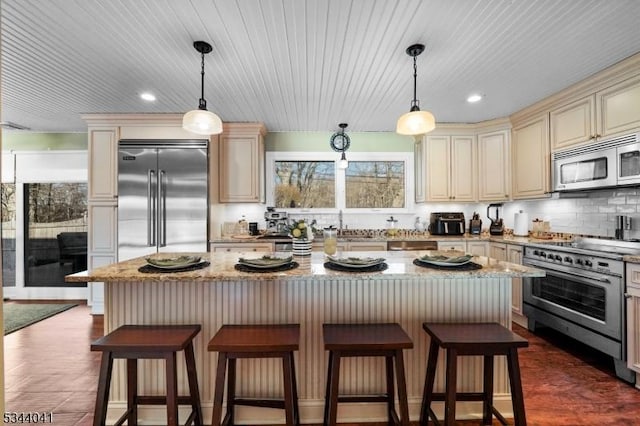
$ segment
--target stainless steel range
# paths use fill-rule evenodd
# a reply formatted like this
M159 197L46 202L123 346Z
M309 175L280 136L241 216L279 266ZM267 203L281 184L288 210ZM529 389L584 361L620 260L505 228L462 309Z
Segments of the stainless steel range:
M531 244L524 247L523 263L546 271L546 276L537 278L524 278L523 283L523 293L524 313L528 318L528 329L535 332L537 325L548 326L613 357L617 376L626 381L633 383L636 375L626 367L626 347L625 272L623 254L640 255L640 243L590 238L582 238L571 242L559 242Z

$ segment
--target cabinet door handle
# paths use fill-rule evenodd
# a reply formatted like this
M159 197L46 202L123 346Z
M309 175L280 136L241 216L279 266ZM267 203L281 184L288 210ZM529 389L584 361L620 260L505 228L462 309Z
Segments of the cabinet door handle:
M627 299L631 299L633 296L628 293L624 293L624 297Z

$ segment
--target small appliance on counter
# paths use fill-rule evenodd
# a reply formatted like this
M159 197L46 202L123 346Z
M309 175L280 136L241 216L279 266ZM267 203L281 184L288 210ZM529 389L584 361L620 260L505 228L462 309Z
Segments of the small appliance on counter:
M470 219L469 232L472 235L477 235L481 234L482 228L482 222L478 213L474 212L471 221Z
M503 219L499 217L499 208L504 205L501 203L493 203L488 205L487 210L487 216L491 221L490 225L489 230L490 235L504 235L504 230ZM495 207L495 218L490 215L490 209Z
M463 235L465 232L465 224L464 213L460 212L438 212L430 214L429 232L434 235Z
M267 210L264 215L266 222L266 235L281 235L286 236L288 233L288 229L289 221L287 212L281 212L275 211L275 207L267 207Z

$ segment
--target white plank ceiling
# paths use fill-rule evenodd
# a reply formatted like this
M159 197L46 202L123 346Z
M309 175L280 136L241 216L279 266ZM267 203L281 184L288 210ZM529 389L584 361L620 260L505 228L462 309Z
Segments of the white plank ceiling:
M80 113L181 112L196 108L200 90L200 56L191 45L196 39L211 42L214 51L205 57L207 107L226 121L263 121L270 131L335 131L339 122L348 122L350 131L394 131L397 117L409 109L412 96L412 61L404 50L416 41L428 46L418 60L418 96L422 109L432 110L438 122L475 122L505 116L640 51L640 0L627 0L153 0L1 0L2 119L38 131L87 131ZM474 91L487 96L478 104L467 104L465 98ZM148 104L138 97L144 91L154 92L158 100Z

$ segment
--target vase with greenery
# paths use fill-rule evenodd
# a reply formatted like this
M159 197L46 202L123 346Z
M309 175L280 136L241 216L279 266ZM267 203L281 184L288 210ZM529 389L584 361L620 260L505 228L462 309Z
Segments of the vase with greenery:
M304 220L295 220L289 227L289 234L292 238L293 254L300 256L307 256L311 254L312 248L312 241L314 237L314 232L313 227L309 226Z

